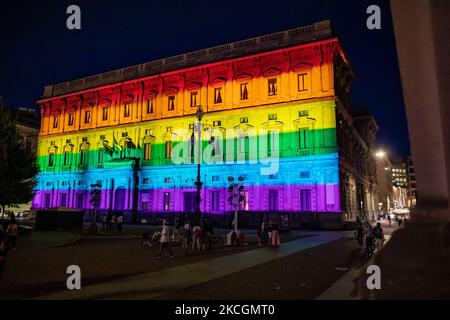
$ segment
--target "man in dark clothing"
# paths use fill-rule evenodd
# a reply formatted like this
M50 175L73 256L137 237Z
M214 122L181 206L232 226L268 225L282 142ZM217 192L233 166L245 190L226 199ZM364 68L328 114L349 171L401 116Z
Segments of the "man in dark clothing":
M381 226L381 223L377 223L376 227L373 230L373 235L375 242L375 247L377 251L381 248L384 242L384 234L383 230Z

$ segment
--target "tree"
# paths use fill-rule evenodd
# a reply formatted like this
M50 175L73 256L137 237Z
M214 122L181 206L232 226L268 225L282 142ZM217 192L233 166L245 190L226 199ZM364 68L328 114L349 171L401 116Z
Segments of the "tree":
M35 184L35 177L38 172L35 156L32 151L27 148L23 140L16 130L16 118L15 113L3 106L0 98L0 205L2 208L2 219L4 216L6 205L15 205L31 201Z

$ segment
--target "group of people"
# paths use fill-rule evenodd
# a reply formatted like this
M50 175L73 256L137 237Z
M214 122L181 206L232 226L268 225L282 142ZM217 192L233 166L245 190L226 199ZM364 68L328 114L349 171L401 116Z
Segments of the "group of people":
M277 220L271 218L266 224L266 219L262 219L258 226L257 235L257 246L262 247L264 243L269 243L273 247L279 247L280 245L279 225Z
M107 214L102 217L102 228L103 232L109 232L107 233L116 232L122 232L123 218L122 214L117 216L115 215L111 215Z
M363 239L365 239L364 243L368 257L372 257L375 250L379 250L383 245L385 240L384 233L380 222L379 221L374 228L368 221L364 221L357 217L356 224L356 238L361 247L363 247Z
M169 224L167 220L163 219L163 224L161 232L160 245L160 249L158 253L155 257L156 259L160 259L165 250L169 255L169 259L173 259L174 255L172 250L170 247L170 241L178 242L182 241L182 247L186 249L191 248L192 252L211 249L212 245L212 239L214 232L212 223L205 217L200 225L197 224L192 227L189 219L186 216L183 221L178 215L175 220L172 236L170 234Z
M13 213L9 214L9 222L5 231L2 226L4 225L0 224L0 276L4 267L7 255L10 250L16 250L16 244L18 233L18 224Z

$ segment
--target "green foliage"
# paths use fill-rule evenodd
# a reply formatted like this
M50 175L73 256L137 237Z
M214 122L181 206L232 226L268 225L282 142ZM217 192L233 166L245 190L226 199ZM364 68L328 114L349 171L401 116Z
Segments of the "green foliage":
M11 111L0 105L0 205L4 211L5 205L13 205L30 202L33 196L33 189L35 185L35 176L38 172L35 156L31 150L28 150L23 140L17 132L15 118Z

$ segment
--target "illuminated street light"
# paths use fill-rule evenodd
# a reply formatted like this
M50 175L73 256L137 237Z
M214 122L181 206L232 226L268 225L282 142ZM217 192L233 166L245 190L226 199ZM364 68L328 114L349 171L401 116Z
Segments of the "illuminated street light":
M380 150L376 152L375 155L376 157L381 158L385 157L386 153L382 150Z

